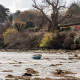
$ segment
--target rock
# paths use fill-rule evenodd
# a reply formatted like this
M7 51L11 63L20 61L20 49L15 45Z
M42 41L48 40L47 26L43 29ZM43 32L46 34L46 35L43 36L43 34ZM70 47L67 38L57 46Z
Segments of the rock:
M31 68L28 68L26 69L28 74L38 74L38 71L35 71L35 70Z
M35 54L37 55L33 55L32 58L35 59L41 59L42 55L40 54Z
M32 76L32 74L25 73L23 76Z
M76 55L75 53L74 57L78 57L77 53Z
M15 77L11 75L7 75L6 78L13 78Z
M23 62L18 62L20 64Z
M15 78L16 80L23 79L25 78L22 76L16 76Z
M38 78L34 78L34 79L31 80L44 80L46 79Z
M11 70L4 70L1 72L14 72Z
M50 78L49 78L45 78L45 80L54 80Z

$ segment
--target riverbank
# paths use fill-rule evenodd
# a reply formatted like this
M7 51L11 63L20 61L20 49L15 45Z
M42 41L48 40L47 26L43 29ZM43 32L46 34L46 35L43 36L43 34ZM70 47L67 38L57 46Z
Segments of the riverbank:
M76 54L70 53L72 54L68 53L70 54L61 53L57 53L51 54L53 53L48 53L46 54L42 52L43 53L39 52L0 52L0 79L5 80L16 80L17 77L17 80L21 79L22 77L23 79L21 80L25 80L24 78L31 78L28 80L72 80L70 79L75 80L73 79L77 80L80 80L79 77L80 79L80 54L74 55ZM33 54L41 54L42 56L43 57L39 60L36 60L32 58Z
M0 52L28 52L41 53L55 53L53 54L58 53L62 53L60 54L65 53L71 53L69 54L73 53L78 54L80 53L80 50L66 50L58 49L60 50L50 49L39 49L35 50L37 49L33 50L21 49L22 50L18 49L0 49Z

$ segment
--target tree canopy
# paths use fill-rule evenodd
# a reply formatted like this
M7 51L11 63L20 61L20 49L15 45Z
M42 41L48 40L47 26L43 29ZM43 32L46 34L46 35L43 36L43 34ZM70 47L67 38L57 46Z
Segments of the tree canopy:
M20 13L15 20L15 22L18 21L29 22L33 22L35 26L42 26L46 23L46 19L45 19L44 15L41 15L43 14L39 11L37 10L32 9L34 10L29 10L22 12L20 12Z
M4 22L7 18L6 19L7 15L8 17L9 9L4 7L5 6L0 5L0 22Z
M65 14L67 15L71 15L71 16L63 21L65 23L69 23L67 24L72 23L80 23L80 7L78 3L72 3L69 7Z

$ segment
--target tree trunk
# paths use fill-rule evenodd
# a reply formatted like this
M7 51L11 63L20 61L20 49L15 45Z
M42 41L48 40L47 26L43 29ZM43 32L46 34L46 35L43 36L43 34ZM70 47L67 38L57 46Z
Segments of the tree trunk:
M51 31L53 32L55 30L59 30L58 23L58 12L54 13L51 15L52 22L51 23Z
M51 22L49 22L48 25L48 32L52 31L51 30Z

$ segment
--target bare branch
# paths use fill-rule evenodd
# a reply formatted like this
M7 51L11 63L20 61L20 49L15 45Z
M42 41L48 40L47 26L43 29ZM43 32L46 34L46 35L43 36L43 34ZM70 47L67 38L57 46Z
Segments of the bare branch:
M54 4L56 2L52 2L51 4L50 0L46 0L46 2L54 8L55 7Z
M59 23L63 22L66 18L68 18L72 17L72 13L71 15L66 15L62 18L63 19L58 22Z
M64 4L63 6L59 6L58 9L59 10L62 8L66 8Z
M59 11L61 8L65 8L65 5L62 6L60 5L60 0L43 0L43 2L44 4L40 5L36 3L36 0L33 0L34 3L34 5L33 5L34 8L38 9L45 17L49 21L50 25L49 28L52 29L53 32L55 30L60 28L58 28L58 15L59 15ZM46 9L49 11L51 7L52 13L50 14L50 18L47 16L47 14L45 13ZM64 18L60 22L61 22L66 19L65 18L69 18L71 15L70 16L66 15L66 16L64 16ZM45 6L46 4L47 6ZM44 6L43 5L44 5ZM45 6L45 7L44 7ZM51 19L50 19L51 18Z
M57 0L56 7L58 6L59 2L59 0Z
M46 18L50 23L51 21L48 17L43 10L43 8L41 8L37 5L35 0L33 0L34 4L33 6L32 4L33 7L41 11L41 12Z
M46 2L50 5L51 5L53 4L49 1L51 0L46 0Z

